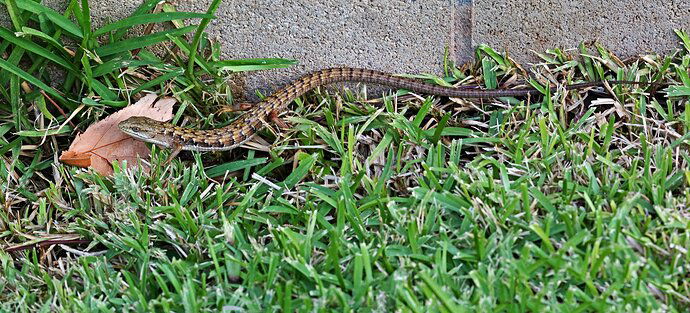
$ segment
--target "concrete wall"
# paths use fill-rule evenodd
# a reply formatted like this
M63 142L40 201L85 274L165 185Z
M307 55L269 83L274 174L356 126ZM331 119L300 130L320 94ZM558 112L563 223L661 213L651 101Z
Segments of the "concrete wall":
M247 79L247 86L250 90L258 87L267 91L280 87L284 83L308 71L333 66L351 66L398 72L437 72L442 68L443 54L447 45L452 52L451 59L461 58L470 54L469 19L461 21L463 32L458 32L455 23L458 9L468 13L469 5L462 6L446 0L426 0L420 1L396 0L374 1L328 0L315 1L295 0L255 0L251 1L229 1L223 4L217 13L218 18L209 29L209 33L219 38L224 43L227 58L280 57L299 60L299 65L289 69L250 74ZM205 3L191 1L180 4L190 10L205 10Z
M621 57L627 57L650 52L662 53L680 47L678 38L672 30L680 28L690 32L690 0L642 1L578 0L571 1L557 0L532 0L512 1L490 0L475 0L473 8L472 37L473 44L486 43L496 48L507 49L513 57L522 62L538 60L531 51L542 52L553 47L574 48L581 42L598 41Z
M682 28L690 31L690 0L649 1L543 0L506 1L494 0L350 0L227 0L222 3L208 32L222 41L225 58L277 57L298 59L301 64L291 68L249 74L246 78L246 87L250 95L256 87L267 93L308 71L336 65L356 66L395 72L418 73L423 72L440 73L444 49L449 48L451 59L461 63L473 59L473 47L484 42L501 51L508 50L515 59L524 63L536 61L533 51L541 52L552 47L573 48L582 41L597 40L623 57L654 51L662 53L679 47L673 28ZM91 0L94 19L101 22L126 17L142 0L107 1L103 0ZM176 2L180 11L205 11L211 0L194 1L181 0ZM59 6L60 0L50 0Z

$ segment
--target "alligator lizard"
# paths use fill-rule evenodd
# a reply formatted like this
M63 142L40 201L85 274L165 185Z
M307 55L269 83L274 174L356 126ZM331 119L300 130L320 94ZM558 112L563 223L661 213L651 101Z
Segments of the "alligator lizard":
M173 149L173 153L168 159L172 159L180 150L213 151L229 150L237 147L249 139L268 121L277 117L293 99L316 87L330 83L347 81L379 84L413 91L426 94L462 98L490 98L535 95L541 94L538 90L532 89L472 90L441 86L427 83L414 79L396 76L383 72L365 69L343 67L320 70L304 76L279 90L255 105L247 112L239 117L226 127L204 130L185 128L139 116L129 118L119 124L119 128L125 133L140 140ZM605 82L588 82L564 86L565 90L570 90L603 85ZM649 83L629 81L607 81L607 83L618 84L626 83L637 84L649 84ZM551 87L551 91L555 91L557 87Z

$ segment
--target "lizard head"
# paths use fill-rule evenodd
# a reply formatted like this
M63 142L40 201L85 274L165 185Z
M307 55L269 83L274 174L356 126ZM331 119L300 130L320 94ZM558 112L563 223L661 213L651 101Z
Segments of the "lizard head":
M167 123L154 120L147 117L139 116L133 116L119 123L118 126L122 132L136 139L169 148L173 145L170 136L166 136L164 131L168 127Z

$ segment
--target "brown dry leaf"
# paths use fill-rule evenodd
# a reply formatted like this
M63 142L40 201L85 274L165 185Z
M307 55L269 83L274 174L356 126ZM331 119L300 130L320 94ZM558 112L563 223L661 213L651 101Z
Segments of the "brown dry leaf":
M120 131L117 125L122 121L133 116L145 116L160 121L169 121L173 116L172 112L173 106L176 102L173 98L163 98L153 104L157 97L155 94L149 94L138 101L133 105L127 107L115 113L104 119L89 126L84 133L77 136L67 151L63 151L59 159L62 162L70 165L82 167L91 167L102 175L110 175L114 172L111 165L114 160L120 161L127 160L127 164L136 164L137 158L148 159L151 152L144 142L136 140Z

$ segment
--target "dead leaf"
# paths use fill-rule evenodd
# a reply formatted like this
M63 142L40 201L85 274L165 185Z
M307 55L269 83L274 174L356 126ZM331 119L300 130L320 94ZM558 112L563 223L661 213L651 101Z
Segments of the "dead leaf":
M83 134L77 135L67 151L63 151L59 159L62 163L80 167L91 167L102 175L111 175L113 171L111 164L115 160L120 161L127 160L127 164L136 164L137 158L148 159L150 155L150 150L144 142L136 140L120 131L117 125L122 121L133 116L145 116L160 121L169 121L173 116L172 111L175 100L169 97L163 98L154 103L157 97L155 94L149 94L138 101L133 105L127 107L94 124L90 125Z

